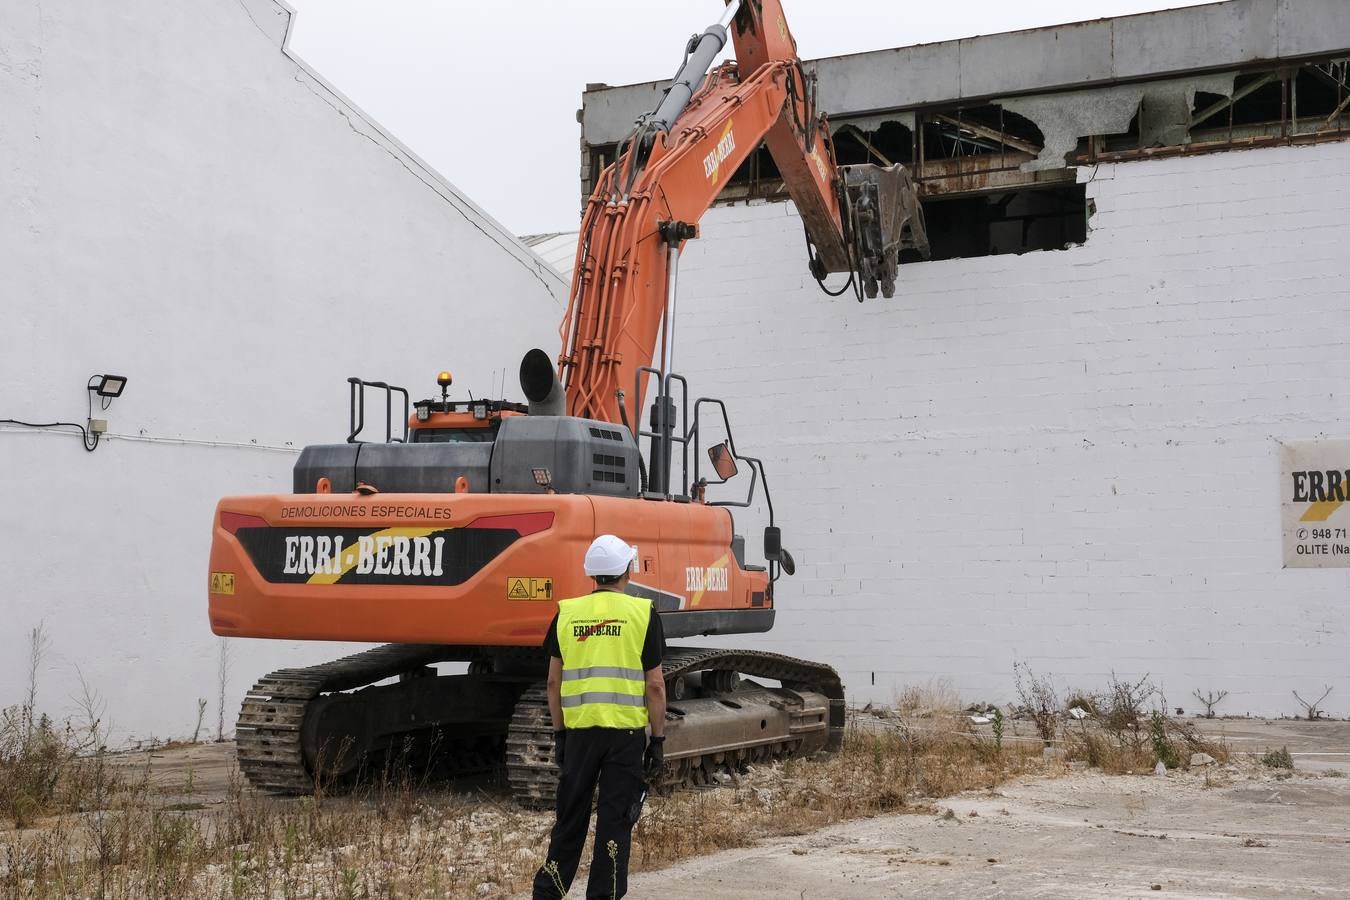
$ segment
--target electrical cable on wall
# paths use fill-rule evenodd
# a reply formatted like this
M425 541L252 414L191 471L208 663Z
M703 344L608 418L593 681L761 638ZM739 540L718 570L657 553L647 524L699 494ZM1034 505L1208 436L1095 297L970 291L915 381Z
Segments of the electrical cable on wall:
M0 424L37 429L60 428L74 428L80 432L84 449L89 452L94 451L101 442L102 428L106 428L106 422L99 420L99 429L95 428L96 421L92 417L92 399L95 394L100 395L100 408L105 411L110 407L112 400L121 395L127 380L123 375L91 375L87 382L87 425L71 422L60 421L40 423L10 418L0 419Z
M86 427L77 423L65 422L33 423L10 418L0 419L0 424L4 424L37 429L43 429L59 427L66 427L78 429L82 436L84 449L91 452L98 446L101 436L98 432L91 435Z

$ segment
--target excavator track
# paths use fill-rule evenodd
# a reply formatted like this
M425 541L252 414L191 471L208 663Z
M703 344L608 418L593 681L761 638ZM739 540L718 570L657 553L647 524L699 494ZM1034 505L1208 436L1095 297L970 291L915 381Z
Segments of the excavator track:
M830 753L842 747L846 720L846 711L843 685L836 670L825 664L769 652L737 649L729 650L714 648L670 648L663 662L663 673L668 683L678 677L702 670L727 670L751 677L777 679L785 686L806 685L829 698L829 729L826 748Z
M734 774L742 765L800 755L807 746L834 752L842 744L845 720L843 687L836 671L831 666L768 652L681 647L669 648L662 667L668 687L668 706L678 709L683 701L671 698L670 688L677 680L696 673L725 672L780 681L790 696L795 688L817 692L828 699L828 731L822 744L808 741L796 733L778 734L736 749L706 748L706 752L687 747L673 754L668 747L666 770L658 785L663 791L711 784L719 773ZM508 780L515 800L527 806L545 806L553 803L558 775L553 756L552 728L544 685L537 682L523 693L514 710L506 742L506 764ZM735 692L714 695L734 702Z
M544 684L540 681L527 689L518 702L513 713L506 743L506 768L508 781L513 797L526 806L543 806L552 803L555 796L559 773L555 764L551 721Z
M451 649L441 645L389 644L311 667L279 669L258 680L245 696L236 727L237 759L242 772L253 787L273 794L310 794L315 789L314 760L306 760L303 729L310 703L322 694L356 688L455 657Z
M718 676L735 675L780 681L782 688L762 690L752 698L790 717L800 714L814 702L825 702L797 726L786 725L751 739L731 739L710 725L713 742L673 747L660 788L668 789L709 784L719 772L732 772L745 764L840 747L844 725L843 687L834 669L823 664L761 651L671 647L662 663L673 716L682 717L681 709L712 700L679 700L681 680L699 675L713 683ZM240 769L254 788L279 795L312 793L326 752L342 753L344 748L316 747L307 718L316 702L333 693L365 687L391 677L414 673L432 664L462 657L462 649L436 645L390 644L319 665L277 670L258 680L245 696L235 732ZM505 724L505 771L514 798L533 807L552 803L558 780L553 758L552 727L543 683L523 678L509 696L516 699ZM451 730L440 749L452 775L486 770L501 762L500 743L473 736L460 741ZM741 709L737 701L752 696L728 682L708 695L729 709ZM704 722L707 717L696 712L671 728Z

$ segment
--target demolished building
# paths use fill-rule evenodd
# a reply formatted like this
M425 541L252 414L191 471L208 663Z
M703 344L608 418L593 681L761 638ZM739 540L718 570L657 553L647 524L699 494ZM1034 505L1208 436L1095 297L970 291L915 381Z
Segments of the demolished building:
M1065 685L1098 689L1115 673L1152 675L1173 707L1186 707L1193 690L1230 692L1219 713L1297 713L1291 693L1341 684L1350 620L1345 569L1289 567L1281 460L1290 444L1350 436L1344 408L1350 365L1350 268L1344 246L1350 198L1350 21L1340 0L1233 0L1203 6L811 61L842 163L904 163L919 186L932 260L905 259L895 300L826 299L806 270L801 223L763 149L738 172L682 257L679 367L697 392L729 401L738 445L763 456L798 575L778 583L778 621L767 646L835 661L854 697L887 701L905 686L944 677L966 697L1003 701L1013 696L1013 664L1026 662ZM663 82L618 87L590 85L581 107L581 193L584 198L637 116L655 107Z

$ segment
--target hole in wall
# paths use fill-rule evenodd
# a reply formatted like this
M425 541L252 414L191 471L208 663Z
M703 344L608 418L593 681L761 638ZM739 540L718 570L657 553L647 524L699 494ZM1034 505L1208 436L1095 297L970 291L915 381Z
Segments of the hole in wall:
M923 206L933 260L1025 253L1038 250L1060 250L1086 241L1088 210L1085 185L1074 185L1003 191L973 197L925 200ZM910 259L902 258L902 263L919 261L916 256Z

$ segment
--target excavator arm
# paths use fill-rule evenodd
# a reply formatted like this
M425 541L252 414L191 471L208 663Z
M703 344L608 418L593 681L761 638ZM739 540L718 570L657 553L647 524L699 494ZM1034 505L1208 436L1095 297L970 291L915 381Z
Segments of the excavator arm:
M601 174L582 218L569 307L560 329L564 343L559 370L569 414L612 422L641 414L645 385L639 370L654 363L663 373L674 370L673 331L679 254L687 241L697 235L697 224L743 161L765 143L805 224L812 273L821 284L828 273L849 272L860 293L892 295L899 250L907 246L926 252L922 221L908 176L901 167L852 166L840 171L825 117L816 111L814 80L803 69L778 0L730 0L721 20L690 41L684 62L658 109L640 119L611 166ZM736 61L707 70L730 36L735 43ZM618 391L631 392L631 405L620 411Z

